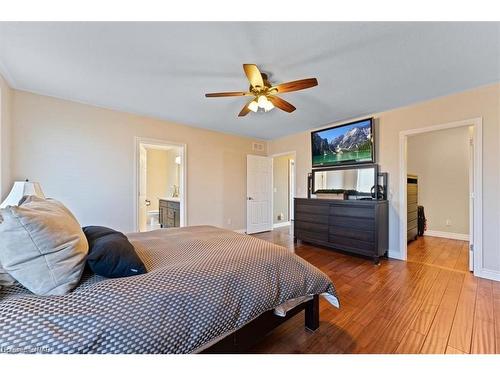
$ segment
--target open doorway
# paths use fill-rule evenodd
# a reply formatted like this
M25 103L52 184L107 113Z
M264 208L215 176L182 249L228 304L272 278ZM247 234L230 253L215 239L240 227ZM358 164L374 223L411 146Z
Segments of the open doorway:
M296 152L287 152L271 156L273 157L273 229L280 228L285 228L281 230L291 229L294 218L294 211L295 181L295 166Z
M401 258L410 261L428 264L461 271L480 271L482 267L481 241L482 225L481 214L482 210L481 181L481 136L482 128L480 119L475 119L402 132L400 137L401 155L400 188L400 238ZM424 233L423 229L422 212L425 216L426 226Z
M471 137L472 127L462 127L440 130L408 136L407 145L407 216L408 260L464 271L471 270L469 262L470 208L471 179L472 167L470 161L472 139Z
M186 226L185 207L185 146L161 141L137 139L136 143L137 189L136 210L137 214L136 225L137 231L143 232L163 228Z

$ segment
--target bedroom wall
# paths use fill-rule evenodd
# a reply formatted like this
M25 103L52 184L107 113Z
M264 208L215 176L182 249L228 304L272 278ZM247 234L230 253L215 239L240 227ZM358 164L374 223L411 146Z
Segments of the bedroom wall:
M382 170L389 173L390 204L389 231L390 242L389 246L392 257L400 257L399 240L398 235L399 229L399 133L404 130L431 126L455 121L481 117L483 122L483 265L485 269L493 271L500 280L500 201L497 194L500 189L500 84L493 84L464 92L385 112L373 114L376 120L378 162ZM307 174L311 169L310 140L310 131L299 133L271 141L268 145L270 154L296 150L297 196L306 198ZM326 124L322 128L333 124Z
M469 127L461 127L452 129L419 134L408 137L407 150L407 169L409 174L414 174L418 176L418 197L419 205L424 206L428 231L434 231L468 235L469 231L469 160L470 150L469 139Z
M11 151L11 105L12 91L3 77L0 74L0 203L9 192L11 188L11 183L10 178L11 168L10 164L11 160L10 149Z
M20 91L14 90L12 108L15 124L12 140L12 179L29 178L40 182L46 195L59 199L67 204L83 225L95 224L109 226L126 232L134 231L134 172L135 136L187 144L187 217L189 225L208 224L234 229L245 229L246 211L246 155L252 152L252 143L259 140L220 133L67 101Z

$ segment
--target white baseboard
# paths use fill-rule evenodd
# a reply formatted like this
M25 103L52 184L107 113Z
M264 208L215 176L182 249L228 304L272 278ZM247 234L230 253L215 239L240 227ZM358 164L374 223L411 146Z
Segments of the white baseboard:
M291 222L289 221L287 222L285 222L273 224L273 228L276 228L283 227L291 225Z
M242 234L246 234L246 229L237 229L239 230L234 230L234 232Z
M401 260L405 260L402 257L401 253L400 251L390 250L389 248L388 253L388 257L394 259Z
M497 271L485 269L484 268L474 272L474 276L475 276L496 281L500 281L500 271Z
M424 236L428 236L445 238L458 240L469 241L469 236L468 234L454 233L439 231L428 230L424 232Z

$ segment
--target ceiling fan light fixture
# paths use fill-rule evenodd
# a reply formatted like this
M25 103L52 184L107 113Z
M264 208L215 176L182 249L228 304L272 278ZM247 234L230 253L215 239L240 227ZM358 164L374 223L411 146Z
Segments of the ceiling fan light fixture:
M265 109L267 104L269 101L265 95L260 95L257 100L258 106L261 108Z
M274 107L274 106L271 101L267 100L266 104L265 102L264 108L265 112L267 112L273 109Z
M258 103L255 100L251 102L248 105L248 109L249 109L253 112L257 112L259 107Z

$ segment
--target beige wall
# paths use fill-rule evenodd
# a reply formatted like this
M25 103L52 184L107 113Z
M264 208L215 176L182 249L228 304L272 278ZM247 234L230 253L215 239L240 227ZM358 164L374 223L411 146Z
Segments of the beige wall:
M29 178L40 182L47 196L60 199L72 209L83 225L93 224L110 226L123 231L134 231L134 172L135 136L187 144L187 225L208 224L235 229L245 228L246 212L246 155L252 152L252 143L255 139L230 135L186 126L29 93L13 90L13 101L12 112L14 116L12 151L12 179Z
M470 152L469 137L469 126L419 134L408 137L407 152L407 167L408 173L417 175L419 183L418 192L419 205L424 206L428 230L462 234L469 234L469 156ZM450 225L446 224L449 219Z
M289 221L289 161L295 157L292 155L281 155L273 158L273 223L275 224ZM283 214L282 219L278 219L278 214Z
M376 121L378 162L381 166L381 170L389 173L390 202L389 235L390 239L389 246L392 255L398 256L399 250L399 135L401 131L479 117L483 119L483 267L493 271L500 272L500 205L498 195L500 187L500 84L495 84L386 112L374 114ZM296 134L269 142L269 153L271 154L296 150L297 197L306 197L307 174L311 169L310 140L310 131Z
M10 176L11 168L11 121L11 103L12 91L2 76L0 74L0 203L10 190L11 186Z

